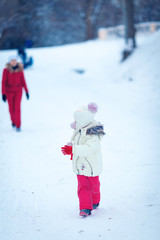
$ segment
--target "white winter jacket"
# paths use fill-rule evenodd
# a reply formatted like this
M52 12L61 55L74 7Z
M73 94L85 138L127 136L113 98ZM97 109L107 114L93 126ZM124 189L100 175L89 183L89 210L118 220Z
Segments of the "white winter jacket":
M73 172L79 175L90 176L97 176L102 173L102 164L101 147L100 143L101 137L105 134L103 131L103 127L100 123L94 122L93 122L86 127L78 129L76 129L72 137L72 141L73 145L72 147L73 157L72 165L73 163Z

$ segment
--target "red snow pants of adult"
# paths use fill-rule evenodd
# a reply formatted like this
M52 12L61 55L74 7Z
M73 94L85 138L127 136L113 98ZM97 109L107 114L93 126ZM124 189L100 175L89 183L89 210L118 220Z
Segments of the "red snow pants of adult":
M19 92L11 93L7 93L7 100L8 102L10 115L12 123L16 125L17 128L20 128L21 124L21 110L20 108L22 96L22 91L17 91Z
M78 189L79 205L80 210L84 209L88 209L92 210L93 208L93 204L96 204L100 202L100 185L99 176L93 177L89 177L81 175L77 175L78 183Z

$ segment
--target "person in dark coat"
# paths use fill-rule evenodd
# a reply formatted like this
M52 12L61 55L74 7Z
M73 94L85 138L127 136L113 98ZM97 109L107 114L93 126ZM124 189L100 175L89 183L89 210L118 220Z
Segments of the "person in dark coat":
M5 103L7 99L9 109L10 117L12 122L12 126L15 127L17 131L20 131L21 123L21 109L22 89L24 88L26 95L27 99L29 99L29 92L26 83L23 71L23 64L17 62L17 57L12 55L9 59L9 63L6 64L6 66L3 71L2 80L2 99Z
M25 63L27 59L27 55L24 48L20 47L18 50L18 54L19 56L22 60L23 62L23 66L24 64Z
M21 59L22 60L24 69L25 69L33 65L33 58L32 57L28 57L26 52L24 48L22 47L21 46L18 50L18 54Z

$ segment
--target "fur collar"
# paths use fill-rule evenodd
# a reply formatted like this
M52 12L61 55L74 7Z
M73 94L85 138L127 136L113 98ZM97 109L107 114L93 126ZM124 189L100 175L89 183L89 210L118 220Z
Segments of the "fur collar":
M78 132L82 130L83 129L86 131L86 135L96 135L100 137L104 135L105 135L104 128L103 130L103 125L99 122L93 121L93 122L84 128L81 129L76 129L73 134L71 138L71 142L74 141L75 136L79 133Z
M23 71L23 64L22 63L18 63L18 68L15 70L13 69L10 63L7 63L6 65L6 69L11 73L15 72L19 72Z
M86 134L89 135L96 135L101 136L105 135L105 134L104 130L103 125L99 124L100 125L97 125L87 129Z

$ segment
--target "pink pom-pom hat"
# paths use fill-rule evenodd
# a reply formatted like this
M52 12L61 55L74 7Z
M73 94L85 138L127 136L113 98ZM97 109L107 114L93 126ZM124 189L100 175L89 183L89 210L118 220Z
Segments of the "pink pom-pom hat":
M88 104L88 110L93 113L96 113L98 111L98 107L96 103L91 102L91 103Z

